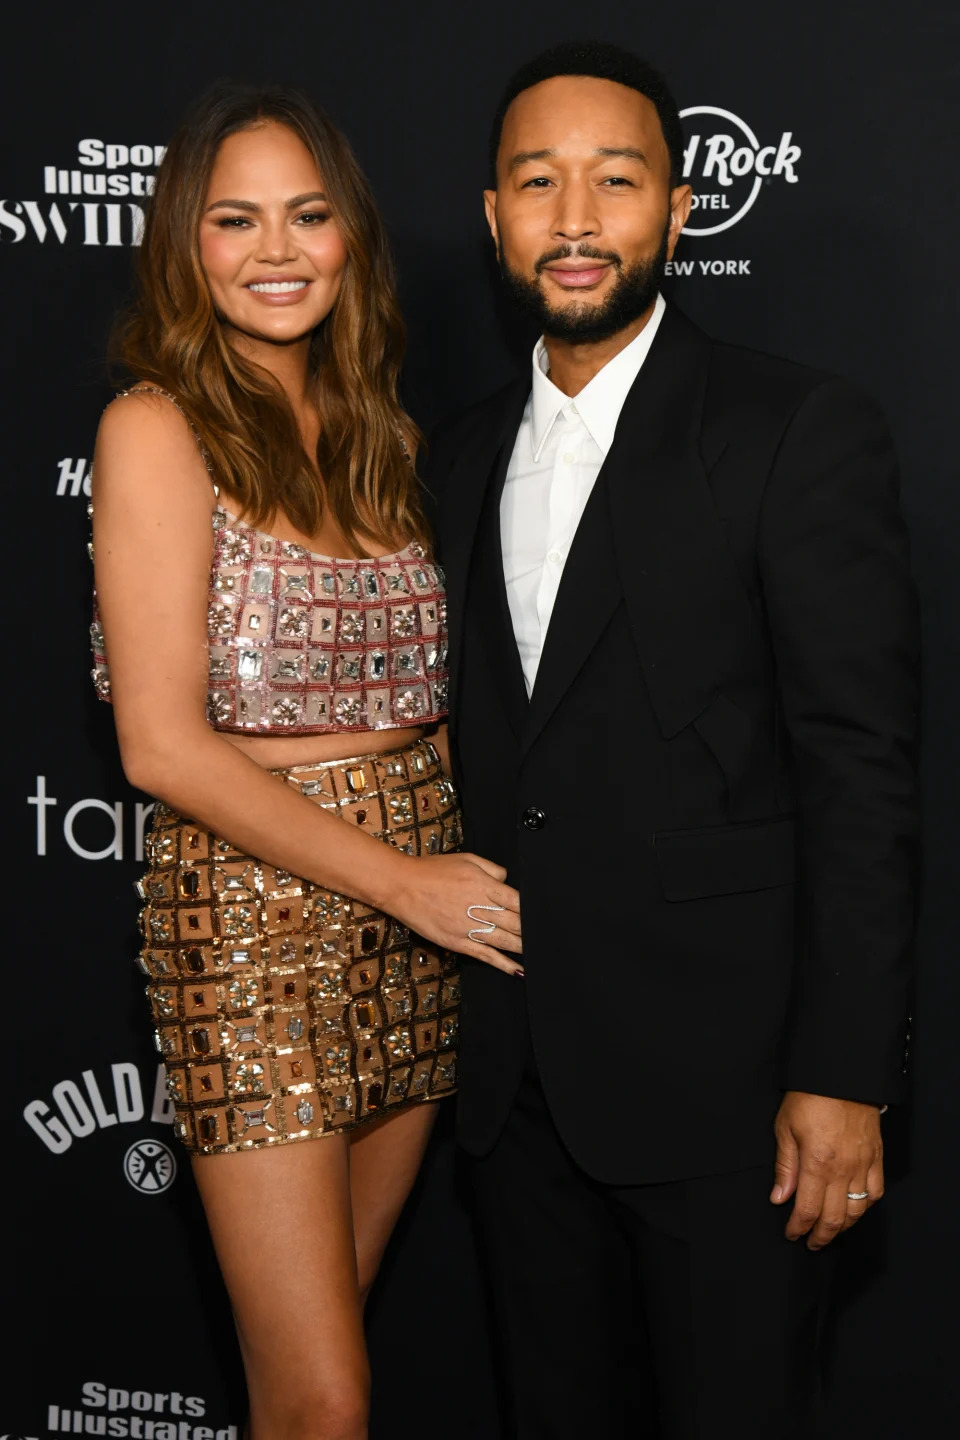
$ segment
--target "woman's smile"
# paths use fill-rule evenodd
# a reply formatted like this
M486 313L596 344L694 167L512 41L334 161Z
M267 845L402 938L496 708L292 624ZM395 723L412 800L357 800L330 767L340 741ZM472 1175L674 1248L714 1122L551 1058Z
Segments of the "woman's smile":
M244 288L263 303L274 305L281 304L295 304L303 299L311 282L304 279L249 281Z

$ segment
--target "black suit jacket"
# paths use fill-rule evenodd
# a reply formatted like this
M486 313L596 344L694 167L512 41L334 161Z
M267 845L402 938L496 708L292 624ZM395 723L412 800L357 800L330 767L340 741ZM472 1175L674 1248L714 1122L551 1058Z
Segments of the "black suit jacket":
M530 386L520 381L439 428L430 449L425 482L448 584L451 640L451 737L469 848L506 865L521 894L526 981L468 961L463 980L459 1129L465 1147L481 1154L495 1142L514 1096L530 1038L556 1126L577 1162L605 1183L643 1183L762 1163L769 1156L771 1125L783 1088L882 1103L902 1096L918 831L914 755L918 678L918 624L893 451L881 415L846 383L775 358L712 341L671 305L622 411L614 439L568 555L532 698L527 703L506 600L499 543L499 495Z

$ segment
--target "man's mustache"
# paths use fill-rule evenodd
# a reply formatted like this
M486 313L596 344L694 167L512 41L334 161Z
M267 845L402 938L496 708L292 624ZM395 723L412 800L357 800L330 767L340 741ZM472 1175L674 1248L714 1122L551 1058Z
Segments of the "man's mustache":
M622 268L622 259L617 252L603 251L586 243L581 243L576 246L565 244L545 253L539 258L534 267L534 271L538 276L546 266L559 260L573 258L593 259L609 261L618 269Z

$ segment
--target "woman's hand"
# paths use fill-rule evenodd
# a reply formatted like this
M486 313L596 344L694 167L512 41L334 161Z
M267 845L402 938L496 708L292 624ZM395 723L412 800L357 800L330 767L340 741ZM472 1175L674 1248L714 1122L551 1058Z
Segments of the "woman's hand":
M422 857L405 867L403 887L384 908L414 931L442 947L482 961L512 975L524 976L522 967L510 956L522 954L519 893L504 883L506 869L474 854L463 853L445 856ZM484 940L470 939L469 930L483 930L488 923L495 927ZM475 909L468 915L469 907L496 907Z

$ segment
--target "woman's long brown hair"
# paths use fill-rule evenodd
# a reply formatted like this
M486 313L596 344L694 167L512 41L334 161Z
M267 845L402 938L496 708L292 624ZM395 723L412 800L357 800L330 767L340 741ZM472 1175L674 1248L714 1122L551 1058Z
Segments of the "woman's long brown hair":
M198 433L217 479L241 505L244 518L260 527L280 511L306 536L317 533L325 504L345 536L361 553L364 535L384 540L424 538L426 527L417 482L400 436L416 445L420 434L400 405L396 388L406 337L395 294L394 270L386 234L365 177L345 138L319 108L293 89L220 85L205 94L175 134L159 169L155 193L149 203L138 264L136 299L117 325L114 350L131 376L166 388L179 400ZM338 299L311 339L309 365L321 427L315 463L306 455L294 414L279 385L264 368L243 357L231 344L216 312L199 257L199 224L218 147L229 135L271 121L285 125L301 139L315 160L348 254Z

